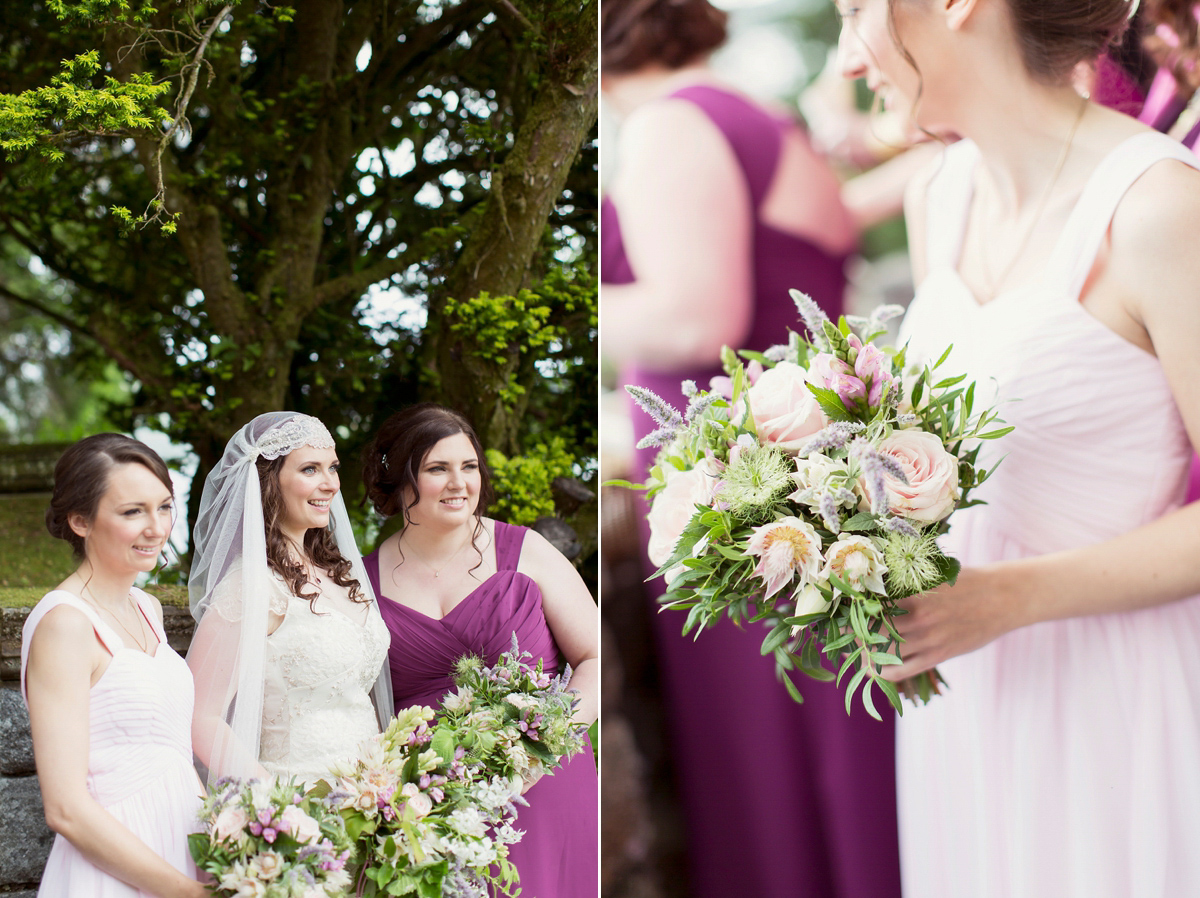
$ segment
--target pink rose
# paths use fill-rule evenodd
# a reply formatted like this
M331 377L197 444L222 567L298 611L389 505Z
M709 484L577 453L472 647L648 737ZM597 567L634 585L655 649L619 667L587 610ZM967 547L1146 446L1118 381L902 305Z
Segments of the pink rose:
M239 806L234 805L225 807L218 815L214 823L214 832L220 840L229 840L241 833L249 822L249 818L245 811Z
M953 510L958 498L959 471L957 458L945 450L940 439L934 434L916 430L901 430L894 433L879 443L878 451L893 458L906 474L907 484L885 474L885 492L889 507L893 513L920 523L930 523L944 520ZM869 506L870 496L866 479L860 478L859 487Z
M786 451L799 449L808 437L825 427L828 423L815 398L806 386L806 370L792 362L782 362L765 371L747 392L747 397L759 439L766 444L773 444Z
M651 533L648 548L649 559L658 567L672 555L676 544L694 513L696 504L709 505L712 501L719 471L719 464L713 459L702 459L695 468L687 471L679 471L669 464L664 465L666 485L654 498L647 518Z

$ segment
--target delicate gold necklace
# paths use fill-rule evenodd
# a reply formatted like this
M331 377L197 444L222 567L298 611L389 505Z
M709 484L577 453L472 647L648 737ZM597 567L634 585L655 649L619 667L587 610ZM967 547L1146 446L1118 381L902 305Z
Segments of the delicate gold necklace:
M93 595L93 599L86 599L99 611L103 611L125 631L143 653L149 653L149 638L145 636L145 622L130 592L127 598L134 612L135 618L138 622L138 635L133 634L115 612L103 606ZM145 637L145 643L139 637ZM85 586L85 591L91 591Z
M1014 253L998 277L993 280L987 256L987 241L981 242L979 255L983 274L988 285L983 292L985 303L994 299L1026 249L1033 232L1042 215L1071 150L1077 130L1089 103L1088 98L1082 98L1081 104L1050 178L1038 201L1033 215Z
M412 553L414 557L433 572L435 578L439 578L442 571L446 569L449 565L462 551L471 540L470 534L453 553L442 563L441 567L436 568L415 551L410 542L409 549ZM402 533L400 541L404 542L404 535Z

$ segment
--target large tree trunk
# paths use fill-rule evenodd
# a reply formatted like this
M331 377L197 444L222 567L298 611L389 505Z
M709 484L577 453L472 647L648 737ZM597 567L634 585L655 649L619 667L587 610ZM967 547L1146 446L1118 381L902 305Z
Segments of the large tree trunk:
M466 300L486 292L492 296L510 296L530 285L531 263L543 243L545 227L565 184L572 164L596 119L598 107L597 10L594 0L579 5L550 1L541 20L551 45L546 54L547 65L537 92L503 164L495 172L486 206L448 277L441 295L430 297L429 324L439 329L435 362L445 402L466 414L473 422L484 445L511 455L518 448L516 443L526 403L519 398L506 400L500 394L515 379L520 363L521 346L512 344L501 362L483 359L470 335L451 335L444 313L445 297Z

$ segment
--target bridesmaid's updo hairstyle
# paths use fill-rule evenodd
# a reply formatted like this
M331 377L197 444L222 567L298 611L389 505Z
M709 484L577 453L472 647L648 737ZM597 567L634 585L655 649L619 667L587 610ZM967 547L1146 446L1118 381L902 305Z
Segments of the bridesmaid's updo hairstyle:
M467 436L477 454L481 483L479 502L475 512L479 533L483 509L492 503L491 479L481 444L470 422L457 411L432 403L421 403L392 414L381 426L363 451L362 472L367 498L381 515L388 517L403 513L406 527L411 522L409 511L418 501L418 473L427 453L442 439L459 434Z
M76 558L82 560L85 556L85 540L71 528L69 521L71 515L77 514L89 521L94 519L100 501L108 488L112 469L118 464L139 464L146 468L174 495L168 468L159 455L143 443L121 434L103 433L85 438L68 448L60 457L55 466L53 491L50 504L44 517L50 535L69 542Z
M673 69L698 61L725 42L727 13L713 6L706 0L601 0L601 62L603 70L614 74L629 73L650 65L658 64Z

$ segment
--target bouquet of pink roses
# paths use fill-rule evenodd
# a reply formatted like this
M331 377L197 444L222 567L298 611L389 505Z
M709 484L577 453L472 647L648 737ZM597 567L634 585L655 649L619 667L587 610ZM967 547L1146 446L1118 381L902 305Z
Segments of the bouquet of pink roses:
M994 410L974 410L975 385L937 373L950 351L930 367L906 372L904 350L875 345L900 307L882 306L868 319L841 319L835 326L806 295L791 291L811 339L792 333L788 343L762 354L722 352L727 375L705 392L689 381L682 386L690 404L682 414L649 391L632 385L626 388L660 426L638 445L662 447L645 487L651 499L649 555L668 584L663 604L688 612L683 632L710 626L723 617L766 624L762 653L773 654L780 676L796 702L803 698L787 672L797 670L822 681L849 676L846 708L863 682L863 705L878 719L870 687L877 686L901 713L900 691L880 675L881 667L900 663L893 619L900 599L954 580L960 565L942 553L935 541L953 510L975 504L968 496L990 473L976 466L980 441L1005 435ZM935 669L904 684L908 696L928 701L941 680ZM836 675L823 665L821 656L836 667Z
M189 835L189 849L199 868L215 877L210 887L214 894L236 896L254 895L263 898L336 898L345 894L352 881L348 868L352 847L342 817L327 802L306 795L294 782L226 779L218 782L207 796L199 812L204 831Z

